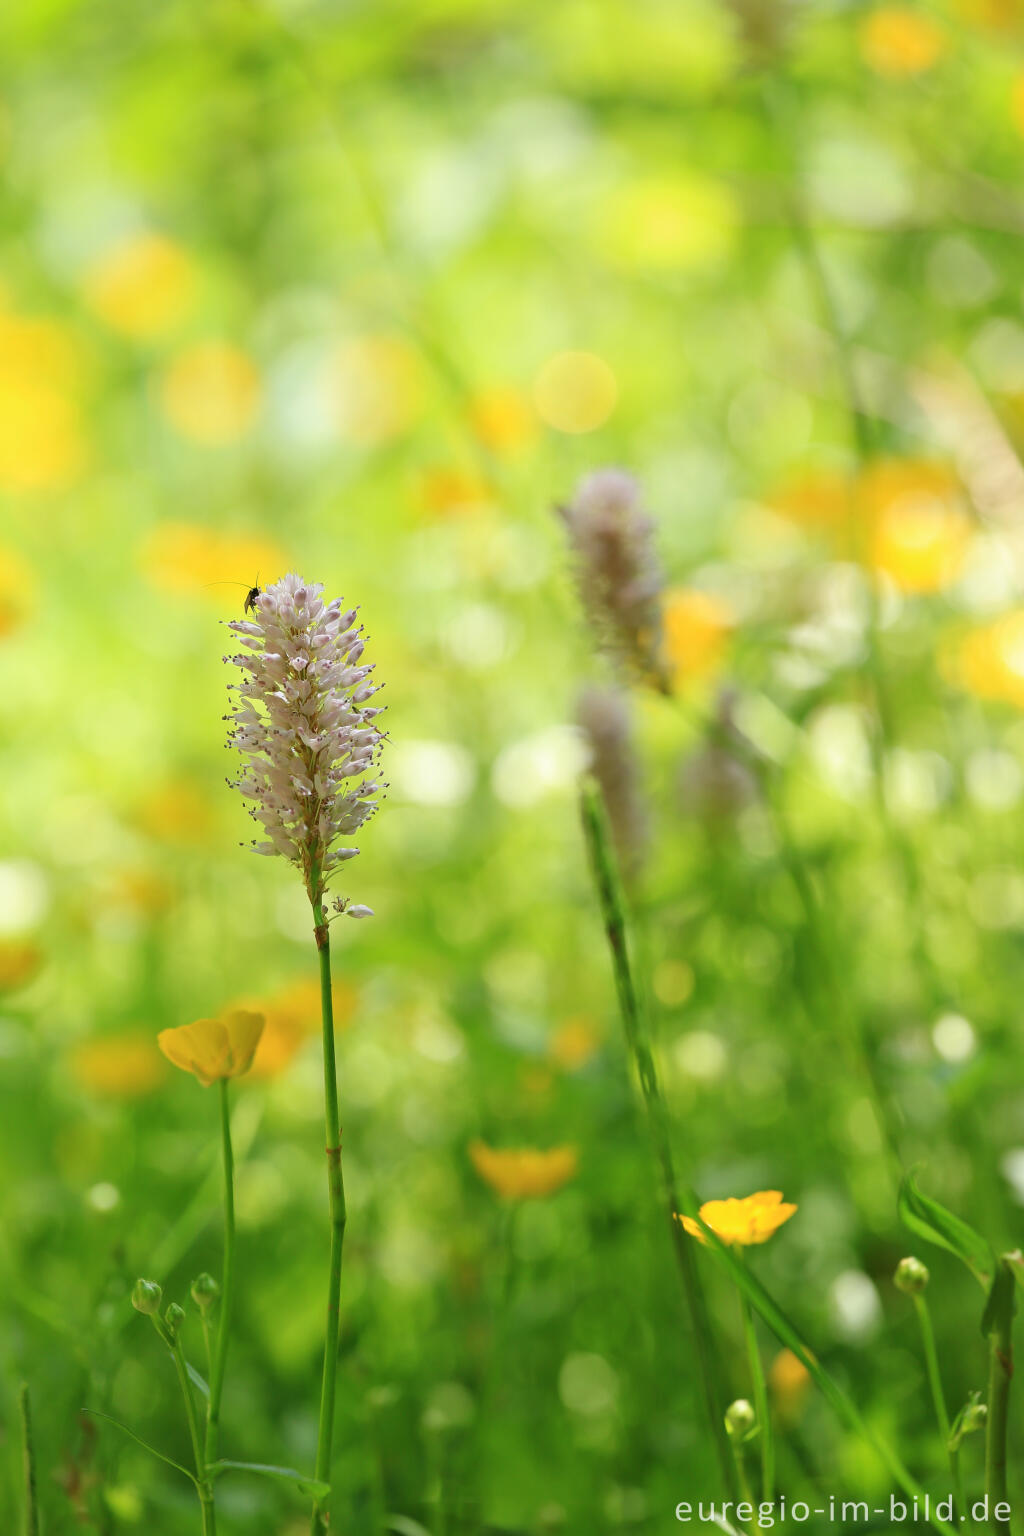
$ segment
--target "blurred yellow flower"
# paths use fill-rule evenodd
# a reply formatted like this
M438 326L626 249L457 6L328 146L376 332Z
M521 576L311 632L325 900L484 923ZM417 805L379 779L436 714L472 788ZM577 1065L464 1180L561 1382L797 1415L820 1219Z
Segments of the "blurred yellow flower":
M30 615L34 606L36 585L34 574L25 560L14 549L0 545L0 638L10 634L22 625Z
M853 503L850 477L839 473L817 469L807 471L787 482L765 498L766 504L774 511L805 528L841 529L851 516Z
M669 177L644 177L623 183L600 203L598 238L609 259L623 266L662 271L687 271L719 263L728 257L740 219L734 196L723 183L694 173Z
M1024 19L1024 0L954 0L954 8L964 19L974 24L1000 31L1012 31L1018 28Z
M429 516L436 518L459 516L494 508L497 496L488 481L480 474L455 468L437 467L423 471L420 482L421 501Z
M663 600L663 643L664 657L671 680L677 687L694 680L705 678L717 672L725 655L734 620L731 610L723 600L711 594L683 587L668 589Z
M595 1055L600 1045L600 1038L591 1019L580 1015L568 1018L561 1023L554 1033L548 1045L548 1056L559 1066L568 1071L575 1070L584 1065Z
M329 384L334 399L337 428L342 438L365 446L374 446L399 436L409 427L419 412L422 401L422 382L420 362L415 349L402 337L385 333L356 336L345 341L336 351L329 370Z
M321 1003L319 983L314 979L303 978L288 985L264 1000L240 1003L239 1007L250 1008L262 1014L265 1024L252 1065L252 1076L263 1078L277 1076L288 1066L308 1039L321 1029ZM351 985L338 981L332 987L335 1031L351 1025L360 994Z
M776 1409L782 1419L791 1422L798 1417L811 1384L810 1372L793 1352L785 1348L775 1355L768 1372L768 1383Z
M732 1198L708 1201L700 1207L700 1217L723 1242L730 1245L747 1246L764 1243L797 1211L797 1205L783 1203L781 1191L760 1191L742 1199ZM700 1224L686 1215L677 1215L687 1232L706 1243L706 1238Z
M104 882L102 899L104 906L109 905L144 916L152 917L166 911L173 903L175 894L173 885L160 873L142 866L123 866L109 872Z
M553 355L541 368L534 383L533 396L538 414L547 425L565 434L583 434L599 428L612 413L618 398L618 385L613 371L601 357L586 351L566 351Z
M504 1199L519 1199L545 1196L558 1190L576 1175L578 1164L578 1153L574 1146L564 1145L545 1150L529 1148L509 1149L495 1149L476 1139L469 1146L470 1157L481 1178Z
M0 992L11 991L32 980L41 968L43 957L41 948L33 940L18 938L0 938Z
M1014 81L1011 94L1010 109L1011 119L1018 133L1024 135L1024 73L1019 73Z
M262 386L259 371L248 354L233 344L218 340L209 340L186 347L170 362L159 380L158 397L167 420L183 436L203 446L220 446L232 443L243 437L255 421L260 406Z
M1010 611L968 632L946 651L944 670L955 683L982 698L1024 707L1024 607Z
M88 304L111 329L133 339L147 339L164 334L184 318L192 304L196 286L193 260L182 247L165 236L148 231L132 234L108 248L90 268L85 278L84 291Z
M87 445L81 410L83 360L79 343L70 328L55 320L21 317L0 308L0 489L12 491L50 490L64 488L79 479L87 461Z
M496 453L515 453L534 441L538 433L537 418L529 398L524 392L511 388L494 388L480 393L471 400L469 406L470 423L480 441Z
M219 1019L201 1019L189 1024L163 1030L158 1034L158 1043L165 1056L176 1066L195 1075L205 1087L216 1081L237 1077L246 1072L251 1065L264 1025L263 1014L241 1010L229 1010Z
M972 532L957 478L946 466L928 460L902 459L880 459L870 466L861 477L857 504L870 532L869 554L871 566L889 576L901 590L911 593L933 592L942 589L959 576Z
M157 783L136 807L135 818L137 824L150 835L163 841L185 844L204 843L216 819L209 798L199 786L184 778Z
M231 597L225 586L238 586L238 607L243 602L246 588L258 578L263 586L285 571L289 558L274 541L259 534L218 530L197 524L175 521L157 523L139 548L139 567L154 586L167 590L205 592L212 601L223 607L231 606Z
M946 36L942 29L926 14L903 6L877 8L865 17L860 26L860 49L865 62L879 74L891 77L918 75L933 67L946 50Z
M143 1095L153 1090L161 1081L165 1071L152 1045L152 1038L138 1031L130 1031L83 1041L71 1049L69 1061L72 1073L81 1086L99 1095L130 1098Z

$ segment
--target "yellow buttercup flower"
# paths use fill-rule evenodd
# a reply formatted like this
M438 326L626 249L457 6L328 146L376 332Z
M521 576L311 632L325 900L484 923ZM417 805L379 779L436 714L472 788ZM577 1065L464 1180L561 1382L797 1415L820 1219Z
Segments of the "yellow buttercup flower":
M0 939L0 992L16 989L34 978L41 967L43 960L42 952L38 945L30 939L15 938L11 939Z
M811 1383L810 1373L796 1355L788 1349L782 1349L773 1360L768 1373L768 1384L777 1411L784 1420L791 1422L798 1418Z
M781 1191L760 1191L742 1199L732 1198L708 1201L700 1207L700 1217L723 1242L730 1245L747 1246L764 1243L797 1211L797 1205L783 1203ZM687 1232L706 1243L705 1235L698 1222L684 1215L677 1215Z
M668 671L676 687L713 675L722 665L735 622L731 609L716 595L695 589L676 587L666 592L663 602L663 650Z
M216 1081L240 1076L247 1071L252 1061L263 1030L264 1019L262 1014L241 1010L231 1010L220 1019L200 1019L190 1024L167 1029L158 1034L159 1047L174 1065L195 1075L205 1087Z
M892 77L911 77L925 72L936 64L946 49L945 33L928 16L907 7L893 6L875 10L866 17L860 28L860 49L865 62L879 75Z
M537 1198L553 1193L574 1177L578 1166L578 1155L575 1146L563 1145L544 1150L532 1148L493 1149L478 1139L469 1145L470 1157L478 1173L503 1199Z

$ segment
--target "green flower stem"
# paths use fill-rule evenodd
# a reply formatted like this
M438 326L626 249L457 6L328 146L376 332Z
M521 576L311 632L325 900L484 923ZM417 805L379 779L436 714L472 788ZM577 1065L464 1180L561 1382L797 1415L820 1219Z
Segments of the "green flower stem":
M216 1536L216 1525L213 1489L207 1477L200 1423L180 1339L171 1335L164 1325L154 1316L153 1321L167 1344L175 1364L182 1393L193 1451L197 1477L197 1488L201 1506L203 1526L203 1536Z
M23 1383L19 1394L22 1424L25 1496L24 1528L25 1536L39 1536L39 1521L34 1441L32 1427L30 1398L28 1384Z
M770 1502L774 1499L775 1468L775 1446L766 1381L756 1335L751 1307L742 1292L740 1298L743 1329L752 1384L754 1403L760 1435L761 1461L761 1501Z
M585 781L581 790L582 821L610 953L627 1047L639 1077L650 1134L660 1171L665 1202L690 1320L698 1375L724 1486L735 1497L738 1476L723 1422L724 1402L720 1386L720 1372L705 1298L696 1265L692 1245L675 1214L684 1208L679 1200L666 1110L651 1048L646 1037L646 1023L630 961L624 900L608 828L606 812L596 785Z
M234 1202L234 1168L231 1136L228 1079L220 1079L217 1086L219 1090L224 1180L224 1206L225 1228L220 1317L218 1324L210 1377L210 1391L207 1410L204 1456L207 1464L217 1459L221 1403L232 1314L235 1237ZM203 1326L209 1354L208 1328L204 1313Z
M943 1444L947 1447L955 1503L953 1519L955 1523L959 1516L958 1512L965 1508L959 1462L959 1450L952 1442L952 1432L946 1404L930 1311L924 1295L919 1293L912 1296L919 1323L928 1378L938 1427Z
M340 1293L343 1247L347 1216L343 1178L338 1086L335 1048L329 934L322 898L313 904L316 941L319 955L323 1033L326 1144L331 1237L323 1374L315 1477L326 1484L331 1480L333 1433L340 1324ZM325 1536L328 1529L328 1498L316 1498L312 1506L311 1536Z
M730 1440L730 1445L735 1468L740 1502L751 1505L757 1511L757 1501L754 1497L747 1470L745 1453L743 1444L736 1440Z
M1014 1370L1012 1332L1012 1324L1015 1301L1015 1282L1006 1262L1000 1259L1000 1272L994 1281L987 1314L990 1348L990 1363L985 1464L985 1489L991 1526L998 1536L1009 1536L1011 1527L1008 1519L997 1519L993 1512L998 1504L1008 1504L1007 1479L1007 1451L1010 1385Z

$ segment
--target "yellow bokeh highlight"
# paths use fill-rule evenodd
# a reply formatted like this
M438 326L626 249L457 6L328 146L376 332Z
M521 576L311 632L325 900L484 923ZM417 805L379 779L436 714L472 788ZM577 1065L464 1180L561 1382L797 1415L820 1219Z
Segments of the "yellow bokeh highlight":
M962 568L971 535L971 524L964 507L959 481L949 467L931 460L879 459L864 472L855 491L857 512L868 534L868 555L871 566L889 577L897 587L908 593L938 592L955 580Z
M29 938L0 938L0 993L14 990L26 984L33 979L42 967L43 953L39 945Z
M166 591L204 591L220 606L228 608L235 602L226 588L233 585L238 587L237 607L241 608L247 587L257 582L264 587L285 573L288 562L286 554L275 542L261 535L219 530L192 523L168 521L157 524L141 545L138 556L140 568L152 585Z
M573 1016L564 1020L555 1031L548 1045L548 1056L557 1065L567 1071L578 1070L594 1057L600 1046L600 1037L591 1018L583 1016Z
M70 328L53 319L20 316L0 308L0 490L23 492L62 489L78 481L87 463L87 442L81 407L84 366L79 343Z
M135 809L135 821L139 827L157 840L168 843L189 846L203 845L207 841L215 822L214 812L208 797L200 786L187 779L177 778L158 783L148 790Z
M423 384L419 359L414 348L401 337L383 333L362 335L347 339L337 349L329 368L330 384L334 400L337 431L344 440L366 447L373 447L401 436L413 423L422 408Z
M908 7L895 6L875 9L861 23L859 37L861 54L867 64L878 74L890 77L909 77L921 74L932 68L942 56L946 48L946 34L929 16Z
M807 1368L791 1350L784 1348L775 1355L768 1372L768 1386L776 1410L784 1421L792 1423L799 1417L811 1386L811 1376Z
M495 1149L476 1139L469 1145L469 1155L478 1174L503 1199L537 1198L553 1193L562 1187L575 1176L578 1166L578 1154L575 1146L563 1145L544 1150L529 1148Z
M735 621L732 611L724 601L712 594L684 587L668 589L663 600L663 658L671 681L677 687L715 674L723 662Z
M428 518L440 520L462 516L494 508L497 504L496 494L488 480L478 473L454 467L437 466L425 470L420 477L419 492L420 503Z
M541 368L534 382L533 397L538 414L547 425L565 434L582 434L595 430L606 422L618 401L618 385L612 369L601 357L587 351L565 351L553 355Z
M193 260L182 247L165 236L152 232L141 232L124 238L105 251L87 272L84 283L85 298L91 309L111 329L131 339L146 340L166 334L184 319L193 305L196 288L196 276Z
M954 0L954 9L965 20L972 24L1002 32L1012 32L1018 29L1024 21L1024 0Z
M16 550L0 544L0 639L13 633L25 623L34 611L36 600L36 579L32 569Z
M644 177L623 184L601 201L596 234L606 258L621 266L642 270L687 271L714 265L726 259L733 247L740 216L735 199L727 187L713 179L693 175L672 177Z
M264 999L243 1001L233 1006L260 1012L264 1018L264 1027L251 1068L251 1076L265 1079L277 1076L287 1068L306 1042L321 1032L321 997L318 980L310 978L301 978L285 986ZM335 1031L346 1028L353 1022L360 994L349 984L337 980L332 987L333 1012Z
M1011 120L1018 133L1024 136L1024 71L1015 78L1011 91L1010 102L1010 112Z
M128 1031L84 1041L73 1047L69 1056L69 1065L73 1076L82 1087L97 1095L120 1098L130 1098L142 1096L154 1090L164 1078L165 1071L151 1036L138 1031Z
M247 353L233 344L218 340L209 340L186 347L171 360L159 380L158 397L163 412L169 422L180 435L197 444L210 447L229 445L244 437L255 422L261 403L262 386L259 371Z
M840 530L852 516L853 496L850 476L826 470L814 469L802 473L766 497L765 504L789 520L809 530Z
M944 654L944 670L951 681L983 699L1007 703L1024 709L1024 610L1018 607L970 631L948 647Z
M536 413L528 396L522 391L511 388L494 388L479 393L470 400L468 410L470 423L479 440L488 448L497 454L513 454L525 448L536 439L538 432Z

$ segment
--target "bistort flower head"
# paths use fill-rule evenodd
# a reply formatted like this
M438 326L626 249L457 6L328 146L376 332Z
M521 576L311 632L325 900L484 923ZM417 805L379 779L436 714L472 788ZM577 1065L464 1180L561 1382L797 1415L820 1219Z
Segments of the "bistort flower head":
M654 521L643 509L639 486L633 476L621 469L607 468L592 472L582 480L570 505L557 508L567 527L576 562L576 576L583 605L600 644L618 662L664 692L669 689L660 655L661 623L659 596L664 582L653 548Z
M267 840L253 842L257 853L283 856L302 871L310 901L318 909L331 873L360 850L337 844L352 837L373 813L383 787L372 776L382 734L373 721L382 711L368 706L378 687L370 681L371 666L362 662L364 643L355 610L343 611L340 598L324 604L321 587L290 573L262 592L255 601L252 619L233 621L227 626L240 636L244 651L227 659L243 671L243 681L233 686L239 698L230 716L229 742L242 753L246 766L234 786L251 802L250 813L262 827ZM355 917L369 916L369 908L340 901L336 909Z
M220 1019L201 1019L189 1024L165 1029L158 1034L158 1045L166 1057L176 1066L195 1075L203 1086L209 1086L216 1081L240 1076L249 1069L263 1030L264 1018L262 1014L239 1009L228 1011Z
M783 1203L781 1191L760 1191L742 1199L732 1198L708 1201L700 1207L700 1218L727 1245L749 1246L764 1243L797 1211L796 1204ZM685 1215L677 1215L687 1232L706 1243L706 1238L702 1228L698 1222Z

